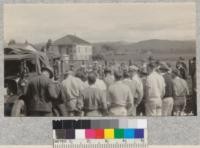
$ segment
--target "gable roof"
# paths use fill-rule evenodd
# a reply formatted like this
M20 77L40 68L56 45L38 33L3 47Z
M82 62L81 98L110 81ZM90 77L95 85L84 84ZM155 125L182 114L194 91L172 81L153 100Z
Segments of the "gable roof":
M92 45L90 43L76 36L72 35L67 35L63 37L54 41L53 44L54 45L69 45L74 44L72 45L76 44L87 45Z

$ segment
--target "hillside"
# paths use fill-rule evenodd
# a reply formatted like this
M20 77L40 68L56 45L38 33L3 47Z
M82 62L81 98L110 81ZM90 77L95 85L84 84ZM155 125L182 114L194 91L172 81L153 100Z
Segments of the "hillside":
M141 53L150 52L155 53L153 52L160 53L177 53L181 52L188 53L195 53L195 47L196 49L195 41L179 41L161 40L154 39L152 40L147 40L134 43L120 42L111 42L105 43L107 42L101 43L95 43L93 44L94 48L93 49L94 53L98 53L103 51L104 53L106 52L111 53L109 52L118 53L133 53L137 52Z
M122 42L112 42L94 43L93 46L93 54L103 54L107 61L108 60L114 60L112 59L119 60L128 60L132 59L137 60L145 59L150 56L153 56L158 59L163 59L168 60L173 59L173 60L178 58L176 57L182 56L186 58L190 58L194 56L195 56L196 46L196 44L194 40L182 41L160 40L156 39L151 39L153 40L147 40L134 43Z

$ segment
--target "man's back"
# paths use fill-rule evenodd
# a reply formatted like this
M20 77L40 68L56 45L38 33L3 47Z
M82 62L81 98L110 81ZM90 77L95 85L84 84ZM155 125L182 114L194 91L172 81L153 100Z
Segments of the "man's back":
M188 86L185 80L179 77L177 77L173 80L174 90L174 95L178 97L183 97L187 95L189 95L189 91Z
M137 82L134 80L126 79L125 78L122 82L128 86L130 88L133 98L135 98L136 92L136 87L137 83L136 85Z
M91 86L90 86L86 88L81 91L81 96L83 103L83 110L87 111L96 110L103 109L104 111L107 107L106 97L105 96L102 91L98 89Z
M70 100L73 99L77 99L79 97L80 93L80 92L84 87L84 86L83 82L79 79L75 77L70 75L71 76L68 76L64 81L63 79L62 83L66 97L68 97L66 98Z
M26 99L27 107L29 111L51 111L52 107L51 100L52 98L56 98L57 96L54 90L54 86L50 79L42 75L35 77L29 81L26 94Z
M144 87L143 89L143 83L141 79L138 75L137 73L136 75L134 75L132 79L134 84L136 85L136 89L137 89L135 96L135 98L139 99L140 101L142 99L144 94L143 95L143 91Z
M108 98L110 102L110 105L113 106L118 105L126 107L129 105L132 106L133 104L133 98L130 88L126 85L121 82L122 81L118 81L116 82L109 87Z
M165 92L165 84L164 79L161 75L154 71L154 72L151 73L147 78L146 83L146 87L147 87L146 91L148 91L147 94L148 94L147 99L154 98L162 98L164 96Z

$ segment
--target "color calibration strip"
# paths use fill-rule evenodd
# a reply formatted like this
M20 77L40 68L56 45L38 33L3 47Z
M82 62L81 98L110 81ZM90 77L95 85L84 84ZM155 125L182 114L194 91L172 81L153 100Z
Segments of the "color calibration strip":
M73 120L69 120L53 121L53 132L54 139L66 139L71 140L75 139L78 140L83 139L92 140L96 139L97 140L102 139L106 140L115 139L124 139L128 140L132 139L142 139L142 140L146 139L145 135L147 130L147 121L144 119L132 120L129 119L125 120L77 120L79 121Z
M144 129L137 129L125 128L127 129L118 128L114 129L110 128L108 129L56 129L55 132L54 137L57 139L143 139L144 137Z

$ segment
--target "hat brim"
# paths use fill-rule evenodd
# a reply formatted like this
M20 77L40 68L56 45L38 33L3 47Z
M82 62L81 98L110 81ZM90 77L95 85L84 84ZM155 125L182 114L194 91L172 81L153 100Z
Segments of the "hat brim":
M40 71L45 71L49 72L50 76L50 78L53 78L53 71L46 67L44 67L40 69L42 70Z
M167 68L161 68L163 67L159 68L159 70L164 71L169 71L169 69Z

